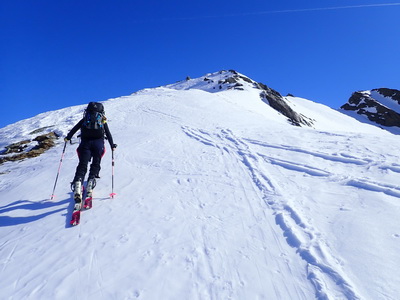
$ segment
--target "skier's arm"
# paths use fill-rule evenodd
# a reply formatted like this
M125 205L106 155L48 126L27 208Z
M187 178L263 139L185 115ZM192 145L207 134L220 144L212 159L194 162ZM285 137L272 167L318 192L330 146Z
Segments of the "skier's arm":
M71 130L67 135L65 139L67 140L71 140L74 134L81 128L83 123L83 119L81 119Z
M118 145L114 144L113 139L111 134L107 123L104 123L104 127L106 136L112 150L114 150L117 146Z

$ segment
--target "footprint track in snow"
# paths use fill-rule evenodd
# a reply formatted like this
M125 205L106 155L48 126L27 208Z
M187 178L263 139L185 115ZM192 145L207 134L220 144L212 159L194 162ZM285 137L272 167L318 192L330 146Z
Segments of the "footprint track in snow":
M307 277L313 285L318 299L327 299L331 289L348 299L359 299L343 273L337 259L330 254L329 248L320 243L320 235L315 228L304 222L299 214L287 202L277 183L267 173L268 166L264 163L274 164L296 172L302 172L314 176L326 177L333 175L327 171L307 165L270 157L253 151L246 142L260 146L298 152L336 162L359 165L366 165L371 161L347 156L340 156L324 154L293 147L272 145L252 140L243 140L238 137L230 130L221 129L219 133L215 134L207 133L194 129L184 128L188 136L208 146L216 147L238 157L238 161L243 164L255 186L261 193L266 206L270 208L275 216L276 223L282 231L289 246L295 249L301 259L307 263Z

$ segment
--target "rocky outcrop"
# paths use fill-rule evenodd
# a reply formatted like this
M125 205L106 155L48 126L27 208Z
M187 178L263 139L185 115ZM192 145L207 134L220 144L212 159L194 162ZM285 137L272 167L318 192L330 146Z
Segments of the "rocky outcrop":
M260 94L261 99L263 101L282 114L287 117L290 123L296 126L303 126L301 125L312 126L313 124L313 120L303 115L296 112L289 106L280 93L265 85L261 83L256 84L262 91Z
M54 132L50 132L50 133L39 135L31 140L25 140L15 143L6 146L4 151L0 155L0 164L9 161L17 161L22 160L27 158L36 157L40 155L49 149L55 146L55 141L59 136Z
M255 88L261 90L260 95L262 101L269 105L287 118L290 123L296 126L303 126L301 125L312 126L313 124L313 120L301 114L294 111L285 100L280 93L262 83L257 82L239 73L234 70L228 70L232 74L229 77L219 81L218 83L221 85L228 85L228 89L244 90L244 84L250 84Z
M342 110L353 111L360 115L364 116L369 120L380 125L390 127L400 127L400 92L399 90L384 88L374 89L370 91L360 91L353 93L347 103L340 107Z
M378 89L375 89L371 91L376 91L385 97L388 97L395 101L400 105L400 91L395 89L382 88Z

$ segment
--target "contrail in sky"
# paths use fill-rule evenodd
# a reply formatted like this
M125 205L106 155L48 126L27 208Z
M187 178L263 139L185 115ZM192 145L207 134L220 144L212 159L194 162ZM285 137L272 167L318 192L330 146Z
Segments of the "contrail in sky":
M259 14L278 13L299 12L315 11L330 10L338 10L343 9L360 8L373 7L394 6L399 6L400 4L400 3L388 3L384 4L376 4L362 5L342 6L332 7L316 8L296 9L283 10L269 11L251 13L248 13L252 15Z
M216 18L231 17L250 16L272 14L285 13L306 12L319 11L338 10L349 9L362 8L381 7L396 6L400 6L400 2L395 3L370 4L360 5L356 5L342 6L330 7L310 8L298 9L276 10L265 11L242 13L235 14L215 15L203 16L199 16L175 18L164 18L157 21L173 21L194 20L209 19ZM157 20L151 20L155 22Z

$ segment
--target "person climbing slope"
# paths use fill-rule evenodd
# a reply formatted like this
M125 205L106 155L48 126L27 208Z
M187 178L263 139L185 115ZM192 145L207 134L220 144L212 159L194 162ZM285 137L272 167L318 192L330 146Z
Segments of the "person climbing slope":
M82 130L80 135L81 141L77 149L79 161L72 184L72 189L74 192L75 210L79 210L81 208L82 198L82 187L87 171L89 161L91 160L87 186L89 193L96 183L95 178L99 178L99 174L101 167L101 160L105 152L105 144L104 139L106 137L113 152L117 146L114 142L107 123L106 120L103 104L96 102L90 102L85 110L83 118L72 128L65 138L65 141L69 141L78 130Z

